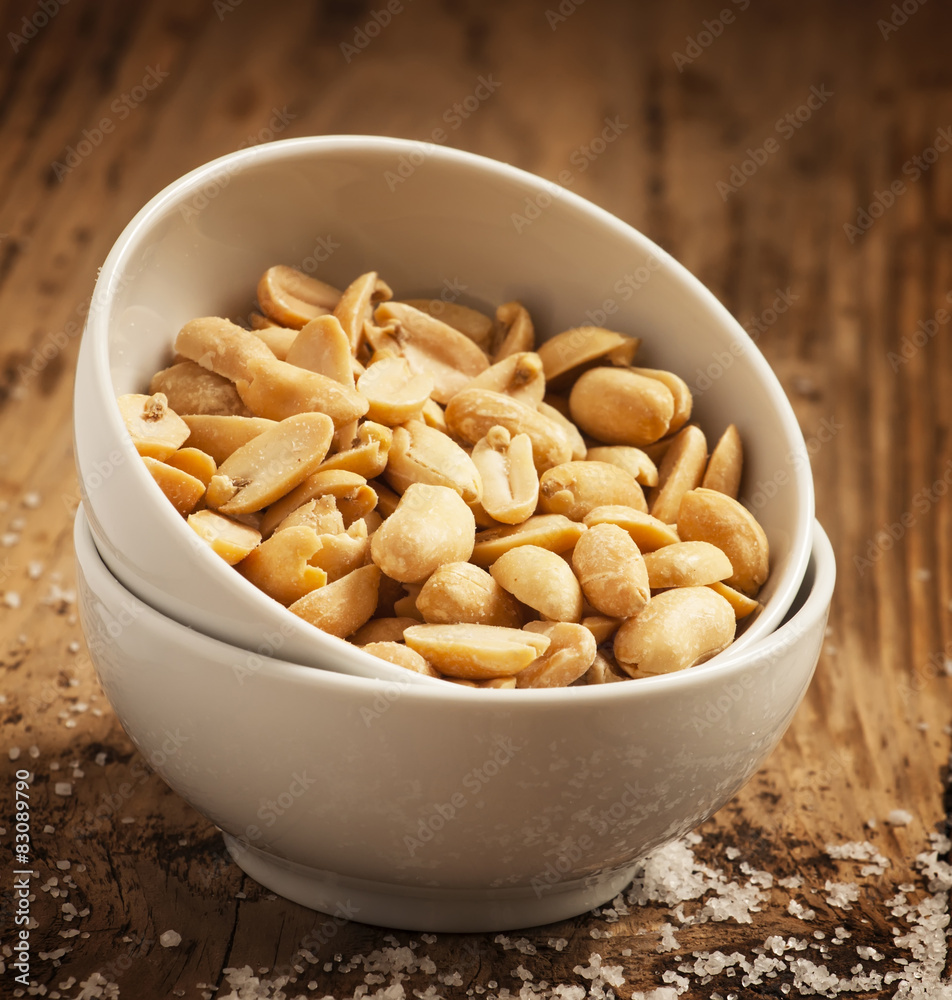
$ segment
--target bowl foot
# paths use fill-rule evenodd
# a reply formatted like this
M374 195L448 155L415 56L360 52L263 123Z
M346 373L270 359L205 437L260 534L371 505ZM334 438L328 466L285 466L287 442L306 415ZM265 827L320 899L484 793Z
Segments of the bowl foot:
M350 877L297 864L236 841L229 834L223 834L228 853L242 870L260 884L283 897L331 916L321 930L330 939L344 923L352 920L401 930L463 933L513 930L547 924L577 916L611 900L632 880L635 866L551 886L486 889L465 889L409 886Z

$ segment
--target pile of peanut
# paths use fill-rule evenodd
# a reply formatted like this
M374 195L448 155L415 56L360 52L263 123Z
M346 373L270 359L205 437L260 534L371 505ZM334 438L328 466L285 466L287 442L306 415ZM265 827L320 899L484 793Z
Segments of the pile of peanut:
M441 299L398 301L374 271L360 276L343 292L286 266L275 266L260 280L250 330L217 316L188 321L176 336L174 364L152 377L149 393L120 396L119 407L139 453L160 488L201 539L261 590L313 625L405 668L473 687L546 687L608 682L663 674L703 663L733 642L737 622L758 611L757 592L768 576L768 545L763 529L737 498L743 463L739 432L729 425L709 455L704 432L689 421L693 402L687 384L674 373L634 366L639 340L594 326L573 327L537 345L529 312L516 300L500 306L493 317Z

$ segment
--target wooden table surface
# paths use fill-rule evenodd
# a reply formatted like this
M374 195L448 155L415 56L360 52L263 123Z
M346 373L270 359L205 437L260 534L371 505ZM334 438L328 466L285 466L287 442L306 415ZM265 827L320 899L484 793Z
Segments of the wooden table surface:
M398 996L583 996L555 986L583 985L592 996L777 997L853 987L855 996L952 996L948 956L948 843L929 836L949 829L952 697L952 585L948 486L952 479L952 141L951 11L940 3L702 2L395 0L369 4L354 0L314 3L25 0L4 5L0 57L0 632L4 779L0 790L3 868L13 856L15 771L29 769L35 847L31 983L21 995L10 959L16 901L10 875L2 875L0 995L163 997ZM311 134L355 132L428 139L442 126L451 145L502 159L552 179L569 170L573 189L650 235L701 278L756 337L791 399L813 455L818 514L836 549L839 575L827 640L812 688L779 748L744 791L667 857L708 872L683 909L648 884L645 902L518 934L421 936L348 922L326 929L323 917L264 891L223 858L220 834L164 785L131 746L97 686L76 617L70 526L77 499L69 418L79 334L99 264L137 208L183 172L243 144ZM716 911L712 901L757 897L747 921L679 918ZM869 842L880 864L832 857L830 845ZM498 85L466 118L454 113L482 77ZM247 966L261 981L239 994L227 969ZM585 153L609 118L618 135L599 153ZM912 927L900 903L932 913L931 926ZM771 975L744 980L746 970L780 956ZM182 935L174 948L158 941L167 929ZM707 955L734 955L722 971Z

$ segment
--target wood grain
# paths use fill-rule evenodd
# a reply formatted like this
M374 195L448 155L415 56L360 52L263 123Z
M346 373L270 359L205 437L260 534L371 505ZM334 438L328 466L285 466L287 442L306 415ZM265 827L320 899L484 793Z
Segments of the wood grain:
M374 14L366 2L69 2L21 44L9 38L40 10L32 1L6 4L0 46L0 517L0 644L5 775L0 795L3 851L11 850L15 768L32 768L34 829L41 854L34 905L34 982L71 998L94 971L130 997L200 996L202 982L228 993L223 968L247 965L297 977L287 994L351 996L367 972L333 960L388 947L386 930L349 922L326 935L326 918L268 894L227 861L218 832L162 784L133 749L97 687L75 616L70 529L77 498L71 448L71 390L79 333L99 265L129 218L159 189L192 167L249 142L310 134L360 132L427 139L442 126L451 145L502 159L554 180L568 170L572 188L645 231L696 273L753 333L789 394L813 454L818 514L836 546L839 574L828 639L813 685L782 744L748 786L700 831L696 857L744 883L743 865L805 880L797 892L775 887L752 923L708 922L677 930L677 950L657 951L672 908L659 903L637 907L614 923L593 914L521 935L539 951L525 955L491 935L395 936L461 979L450 987L422 969L409 974L404 988L460 997L472 988L520 990L519 963L539 982L579 984L592 951L624 969L620 997L669 985L664 976L701 950L752 954L772 935L810 939L844 926L853 936L831 950L828 968L848 977L859 943L883 952L881 972L912 953L895 943L888 901L905 882L926 890L913 862L935 830L949 830L952 615L949 484L952 479L952 352L948 319L917 339L916 330L952 304L952 155L943 151L914 179L913 165L952 124L952 76L946 47L952 13L938 3L925 5L885 38L877 21L891 16L887 5L725 1L737 18L679 71L675 58L719 11L705 3L564 2L565 18L550 25L545 3L405 0L385 30L347 61L341 49ZM859 878L854 864L831 860L826 845L868 840L891 861L886 874ZM496 92L454 130L444 117L484 75L500 81ZM682 995L691 999L738 991L739 979L691 977ZM777 147L734 192L717 187L770 139ZM825 881L860 882L851 910L826 904ZM608 119L618 122L617 138L593 159L583 153ZM795 979L789 970L738 995L775 996ZM3 885L0 942L9 944L14 898ZM812 924L786 912L791 895L817 909ZM85 156L67 159L105 120L111 127ZM887 209L872 208L894 181L904 186ZM157 944L168 928L183 935L177 949ZM868 231L848 233L862 209L871 213ZM908 826L885 823L893 809L909 810ZM140 102L133 95L146 79L161 80ZM887 984L852 995L892 996ZM801 121L811 91L825 96ZM316 965L298 954L311 939ZM14 996L9 967L0 994Z

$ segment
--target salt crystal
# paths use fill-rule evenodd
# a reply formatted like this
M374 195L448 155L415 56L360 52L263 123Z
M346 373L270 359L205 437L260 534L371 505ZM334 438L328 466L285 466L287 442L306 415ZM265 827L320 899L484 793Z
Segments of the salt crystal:
M51 834L55 832L55 827L49 824L46 824L43 829L43 834Z
M68 870L71 866L70 861L63 859L65 860L57 860L56 865L57 869L62 870Z
M890 812L887 818L887 823L894 827L907 826L912 822L913 817L911 813L905 810L899 809L895 809Z
M35 491L26 492L21 499L22 505L30 509L37 509L40 505L42 501L41 495Z
M75 654L79 652L81 647L79 642L73 640L68 644L67 649L71 654Z
M39 747L35 745L31 745L28 749L29 756L34 759L38 758L40 755L40 751Z
M859 886L855 883L838 883L827 880L824 887L829 896L825 897L828 904L836 908L851 909L850 903L859 899Z
M57 782L54 786L54 791L56 795L63 796L72 796L72 784L69 782Z
M165 948L177 947L181 942L182 939L180 934L174 930L166 930L160 934L159 941L160 945Z
M19 593L15 591L6 591L3 596L3 604L10 609L18 609L21 605L21 599Z
M104 766L106 763L108 758L106 752L100 752L95 755L94 762L97 766Z
M0 534L0 546L8 548L16 546L20 540L20 535L15 532L8 532L10 531Z
M19 747L10 747L8 753L9 759L13 761L17 760L20 756L21 752Z
M28 562L27 569L27 575L31 580L36 581L41 577L44 570L44 564L38 560L32 560Z
M738 848L734 847L727 847L725 850L725 854L727 858L732 860L741 856L741 852Z

